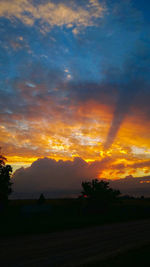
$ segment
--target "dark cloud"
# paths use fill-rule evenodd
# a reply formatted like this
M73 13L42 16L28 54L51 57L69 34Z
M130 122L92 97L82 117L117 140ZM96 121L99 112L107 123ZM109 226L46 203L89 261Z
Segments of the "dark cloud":
M53 159L47 158L38 159L37 161L33 162L31 166L27 168L21 168L15 171L13 179L14 179L14 193L21 193L19 192L28 193L43 192L47 191L51 192L56 191L69 191L73 192L77 190L81 191L81 182L87 179L91 179L97 177L102 171L106 166L106 169L112 160L109 156L99 161L95 161L91 163L88 163L81 158L76 158L72 161L65 161L61 160L57 161Z
M32 163L31 167L27 168L26 169L22 168L16 171L14 175L14 192L33 192L61 190L72 190L79 189L82 181L85 179L90 178L97 176L97 169L94 170L90 165L80 158L76 158L72 161L65 161L59 160L58 162L52 159L45 158L43 159L39 159L33 163Z
M48 158L39 159L32 163L31 167L18 169L14 174L14 195L19 193L28 194L33 194L41 192L49 192L49 196L55 192L55 196L59 196L60 192L70 193L81 192L81 181L88 180L94 178L98 176L102 170L106 169L112 164L113 160L109 157L107 157L100 161L97 161L90 163L85 162L82 158L76 158L72 161L64 161L62 160L56 161L52 159ZM134 177L131 175L121 179L115 180L108 180L111 186L120 190L124 194L128 194L138 196L143 195L150 196L150 176L140 177ZM117 174L122 174L124 170L124 166L125 165L121 164L117 166L119 170ZM149 166L150 164L148 161L147 163L139 165L137 164L133 164L132 167L139 168L137 167Z
M113 188L119 189L122 193L123 194L130 194L128 195L139 197L143 195L146 197L150 197L150 176L138 177L134 177L131 175L130 175L123 179L120 179L112 181L111 179L110 184Z

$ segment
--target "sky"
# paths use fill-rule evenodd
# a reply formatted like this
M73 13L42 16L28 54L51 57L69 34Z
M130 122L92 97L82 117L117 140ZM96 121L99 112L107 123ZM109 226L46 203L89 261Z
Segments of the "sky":
M52 171L51 166L59 166L61 172L61 165L71 167L72 184L75 179L74 174L80 170L80 164L85 170L80 177L88 178L92 177L117 179L132 175L136 177L150 175L150 70L150 20L149 11L150 5L149 1L135 0L74 0L70 1L64 0L0 0L0 144L3 153L7 158L17 175L23 176L36 165L48 164L49 176ZM60 180L65 181L64 175ZM39 168L38 174L43 170Z

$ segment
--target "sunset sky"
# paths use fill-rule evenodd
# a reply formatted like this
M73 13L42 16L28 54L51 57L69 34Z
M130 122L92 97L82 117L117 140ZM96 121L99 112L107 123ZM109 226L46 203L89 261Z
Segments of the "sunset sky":
M48 158L57 165L57 160L62 160L63 164L80 164L92 169L93 176L115 179L124 177L128 175L139 176L150 175L150 18L149 14L150 6L149 1L135 0L55 0L0 0L0 145L3 153L15 170L23 166L24 168L37 163L39 158Z

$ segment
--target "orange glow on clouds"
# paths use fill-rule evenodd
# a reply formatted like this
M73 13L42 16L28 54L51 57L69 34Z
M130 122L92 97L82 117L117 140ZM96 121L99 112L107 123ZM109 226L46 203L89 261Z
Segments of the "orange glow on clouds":
M99 177L116 178L123 177L126 175L134 173L134 176L138 176L146 173L150 174L150 142L147 138L147 127L142 128L141 135L139 134L136 138L136 132L140 127L140 125L130 120L126 119L120 130L116 139L111 147L105 152L103 145L107 135L112 116L112 111L102 104L102 106L90 101L81 106L75 111L73 106L71 107L74 112L72 115L71 120L63 122L58 111L54 112L56 119L50 122L42 120L41 118L29 118L29 120L24 122L18 118L18 124L21 127L15 129L10 123L1 126L1 145L8 159L8 162L17 168L21 166L28 166L33 162L39 158L46 157L52 158L56 160L69 160L79 156L87 162L104 161L107 159L102 168L100 166ZM42 103L42 109L44 108Z

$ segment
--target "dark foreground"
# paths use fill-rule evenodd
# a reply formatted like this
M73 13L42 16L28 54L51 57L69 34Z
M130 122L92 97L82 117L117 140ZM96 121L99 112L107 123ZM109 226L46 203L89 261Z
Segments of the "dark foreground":
M140 221L122 223L118 223L109 225L104 225L90 228L73 230L55 233L44 234L32 236L25 236L1 238L0 243L0 266L16 267L23 266L41 267L47 266L51 267L56 266L80 266L106 258L119 252L123 252L131 248L137 248L150 242L150 220L142 220Z
M92 261L88 263L80 265L80 267L135 267L133 266L140 267L145 267L150 266L150 243L141 247L137 248L138 247L130 249L127 251L121 252L111 256L106 259L100 260L100 259L98 260Z
M0 236L6 237L30 234L40 234L71 230L72 229L91 227L97 226L105 224L133 221L150 219L150 199L133 199L128 199L120 200L108 207L107 209L99 211L95 211L95 207L96 206L92 205L92 209L87 208L81 200L77 199L54 199L46 200L46 203L43 205L38 205L36 200L14 200L10 201L8 207L2 212L0 212Z

